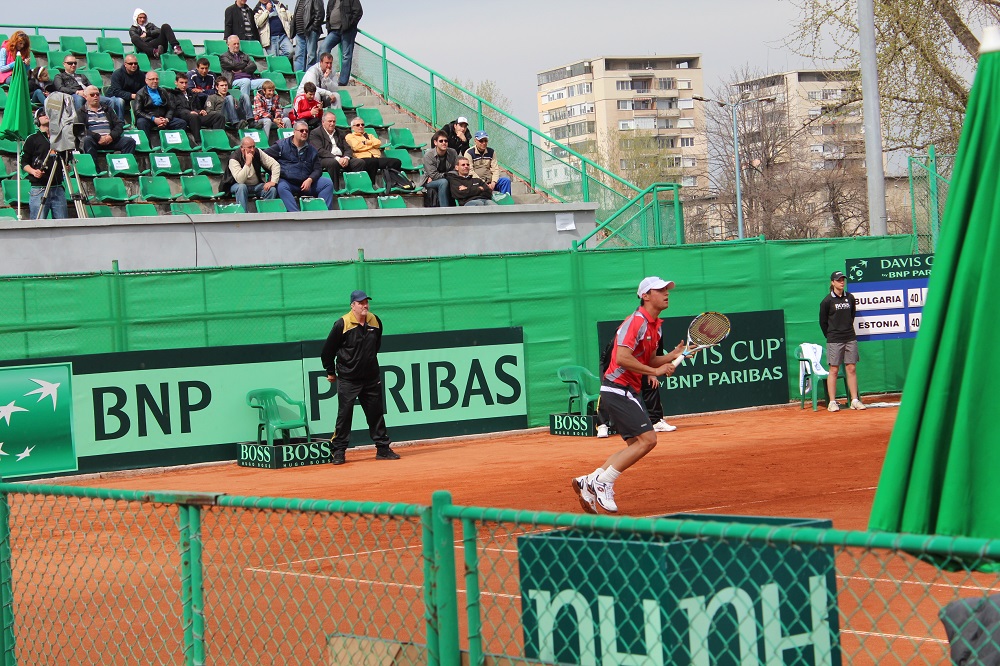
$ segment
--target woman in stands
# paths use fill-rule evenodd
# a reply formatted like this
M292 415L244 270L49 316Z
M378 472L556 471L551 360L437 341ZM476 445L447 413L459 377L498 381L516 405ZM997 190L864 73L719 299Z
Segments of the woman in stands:
M0 46L0 84L6 84L10 79L16 58L19 54L27 69L29 65L30 53L30 40L24 31L17 30L5 41Z
M144 53L149 56L157 58L172 47L175 54L179 56L184 55L169 23L158 26L149 22L146 13L141 8L136 8L133 17L133 23L129 31L130 38L137 51Z

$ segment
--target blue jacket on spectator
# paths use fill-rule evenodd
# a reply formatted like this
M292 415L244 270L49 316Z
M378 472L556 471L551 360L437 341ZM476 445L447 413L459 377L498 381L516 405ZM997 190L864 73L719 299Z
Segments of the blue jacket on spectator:
M322 175L322 169L318 157L318 150L307 142L302 148L297 148L293 143L293 137L288 137L277 142L264 151L270 156L278 161L281 168L280 178L288 181L298 186L308 178L315 184Z

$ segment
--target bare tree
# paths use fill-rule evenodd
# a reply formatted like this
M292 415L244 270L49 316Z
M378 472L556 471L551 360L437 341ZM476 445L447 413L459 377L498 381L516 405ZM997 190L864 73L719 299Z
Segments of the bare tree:
M619 130L617 124L611 123L600 135L596 154L590 157L604 168L643 189L657 182L674 183L679 182L682 174L682 157L680 149L662 148L654 131L637 129Z
M505 113L509 114L511 109L511 101L503 92L495 81L488 79L477 81L470 79L464 80L456 77L452 80L459 86L488 102L504 113L499 112L487 105L483 105L483 115L501 125L506 123ZM443 91L474 109L478 106L476 100L454 85L442 82L441 87Z

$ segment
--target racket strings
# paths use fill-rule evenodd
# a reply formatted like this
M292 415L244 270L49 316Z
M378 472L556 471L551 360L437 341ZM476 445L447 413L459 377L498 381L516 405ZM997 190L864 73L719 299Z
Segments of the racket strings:
M692 341L699 345L713 345L718 343L726 337L730 330L730 323L727 317L721 313L710 312L699 315L692 323L689 332Z

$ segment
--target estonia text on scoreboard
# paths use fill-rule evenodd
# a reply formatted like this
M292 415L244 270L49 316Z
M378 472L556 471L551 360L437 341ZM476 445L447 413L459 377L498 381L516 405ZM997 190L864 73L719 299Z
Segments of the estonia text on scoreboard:
M880 340L916 337L921 325L922 312L927 296L927 286L934 258L933 254L919 254L851 259L846 260L845 272L848 278L848 291L857 298L857 311L854 325L858 340Z

